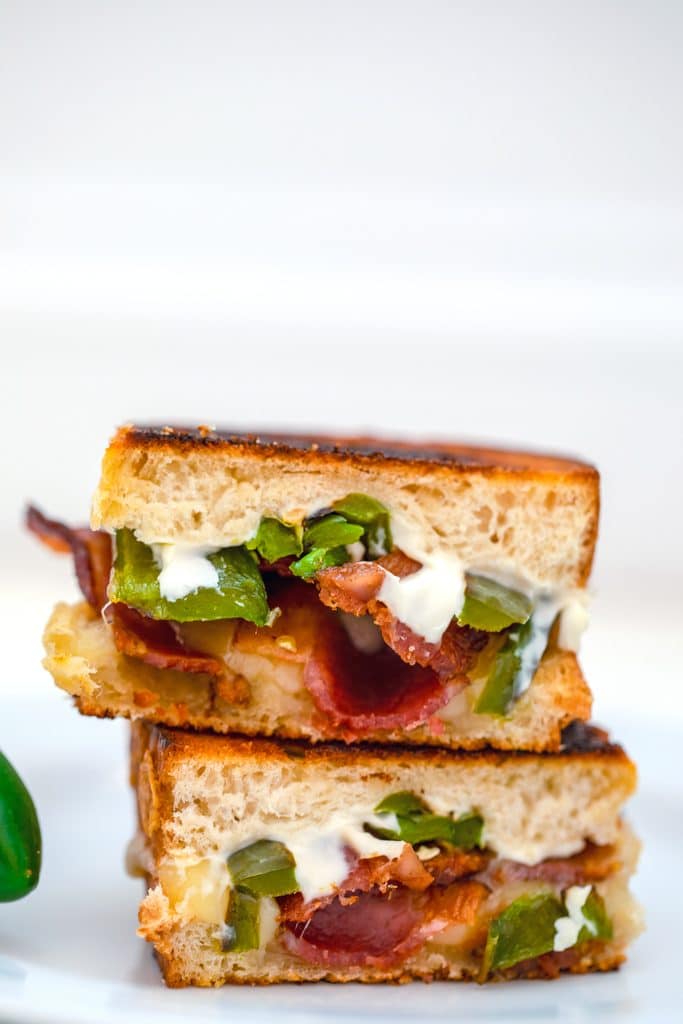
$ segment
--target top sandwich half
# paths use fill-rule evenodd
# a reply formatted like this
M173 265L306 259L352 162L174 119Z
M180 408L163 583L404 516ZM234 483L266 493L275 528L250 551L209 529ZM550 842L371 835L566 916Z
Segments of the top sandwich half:
M586 618L584 589L592 563L599 509L599 477L594 468L568 459L439 443L419 445L371 439L252 434L196 429L125 427L118 431L106 452L92 513L92 531L66 531L94 611L104 608L108 627L83 609L58 609L47 632L48 664L56 678L93 714L126 714L221 731L268 732L292 737L391 740L471 747L488 743L547 750L559 744L561 730L571 719L588 717L591 698L574 657ZM35 516L32 526L45 536L55 524Z

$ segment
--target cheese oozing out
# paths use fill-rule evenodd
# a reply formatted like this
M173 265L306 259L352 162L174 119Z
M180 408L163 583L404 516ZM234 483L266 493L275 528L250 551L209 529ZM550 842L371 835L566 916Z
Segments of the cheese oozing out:
M259 840L270 839L283 843L294 856L296 880L305 902L334 893L348 876L350 869L346 851L350 849L361 859L383 856L390 860L399 858L407 845L403 841L377 838L363 828L368 825L395 831L398 826L395 814L363 814L338 810L323 824L307 825L300 820L284 821L268 829L253 830L238 827L239 838L219 853L194 855L191 850L171 851L159 865L158 876L175 913L187 919L194 918L218 924L225 920L232 883L228 867L229 855ZM559 843L550 833L542 841L526 844L519 841L508 845L498 834L490 835L486 831L486 845L495 855L524 864L534 864L550 857L570 856L585 846L585 839L577 835L571 842ZM556 920L554 949L559 952L575 944L582 927L595 934L595 926L581 912L591 890L590 885L569 887L565 895L566 916ZM427 861L438 854L440 848L432 844L425 844L416 848L419 859ZM434 813L448 813L450 809L433 796L429 801Z
M400 841L377 838L363 828L365 824L395 830L398 826L395 815L355 814L348 812L336 812L322 825L308 826L300 821L282 822L266 831L262 829L256 834L243 829L235 845L218 854L194 855L187 849L169 854L159 866L159 877L165 893L171 901L175 913L188 919L195 918L213 923L221 923L225 919L232 882L227 865L229 855L259 840L268 839L283 843L294 856L296 880L304 899L308 901L330 894L342 884L350 870L345 850L350 849L361 859L384 856L391 860L400 857L406 844Z
M401 578L387 571L378 594L378 600L385 604L396 618L429 643L438 644L453 618L462 609L465 593L465 575L461 563L455 558L443 555L438 558L422 558L422 569L406 577Z
M283 823L266 836L262 834L245 843L240 843L240 848L258 839L267 838L282 842L291 852L295 861L295 876L301 892L307 902L330 893L340 886L349 873L349 866L345 852L348 847L360 858L385 856L391 860L401 856L405 843L398 841L377 838L363 828L366 823L377 827L398 828L395 815L365 815L362 819L352 813L337 813L321 826L307 828L299 822Z
M215 547L180 544L156 544L151 546L155 559L161 570L158 579L161 597L170 601L178 600L202 588L217 588L219 583L218 573L208 556L220 549Z
M390 512L391 527L394 544L408 556L421 564L421 568L410 576L399 577L386 570L378 598L400 621L429 643L438 644L450 623L461 612L465 599L466 571L476 572L526 593L536 605L534 629L536 639L539 644L550 628L545 621L551 610L560 617L558 647L577 652L581 635L588 622L586 593L576 589L554 593L522 577L507 567L493 566L466 566L454 555L442 549L427 550L422 531L402 517ZM152 543L152 550L160 567L159 582L161 596L170 601L177 600L202 588L218 587L218 573L208 557L222 547L243 543L255 535L254 531L240 540L232 538L223 545L214 546L179 543ZM366 556L362 544L357 542L347 547L351 560L357 561ZM331 505L331 500L311 504L305 514L310 515ZM537 646L533 641L527 647L526 661L530 666ZM523 666L522 677L528 675ZM528 683L517 688L521 691Z

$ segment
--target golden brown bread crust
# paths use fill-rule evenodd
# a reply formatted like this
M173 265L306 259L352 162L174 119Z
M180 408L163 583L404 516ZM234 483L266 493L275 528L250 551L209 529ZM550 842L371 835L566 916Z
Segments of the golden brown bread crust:
M121 427L105 452L100 482L92 506L92 527L112 531L129 527L146 543L167 542L222 546L238 544L254 534L263 515L298 522L344 495L359 491L375 497L389 508L394 523L421 540L425 552L448 552L469 567L510 570L544 587L567 588L584 586L591 570L599 517L599 476L594 467L579 461L552 456L440 442L413 443L367 437L336 438L326 435L249 434L188 427Z
M228 971L210 980L203 972L189 970L185 960L178 956L175 950L176 933L183 930L177 926L169 931L164 941L153 949L165 982L169 988L181 988L190 985L201 987L219 987L225 984L259 986L281 983L304 983L314 981L369 984L386 983L405 984L414 981L429 983L436 981L479 981L479 967L477 963L451 965L442 963L437 966L422 966L418 963L402 964L391 968L363 967L340 969L311 968L307 965L278 972L277 977L261 976ZM571 957L554 954L521 962L513 967L492 973L486 983L516 980L548 980L558 977L561 973L582 974L617 970L626 959L625 947L622 943L591 942L583 944L580 951L571 951Z
M327 768L357 766L370 770L380 770L382 766L419 758L421 763L461 769L470 764L508 765L538 758L538 753L527 751L498 751L487 748L475 751L435 749L431 747L384 746L380 745L347 746L339 743L328 743L311 746L297 739L284 743L261 737L255 739L239 736L222 737L207 733L196 733L140 721L133 724L133 735L140 733L146 748L154 754L157 772L164 772L170 769L173 762L197 758L229 763L285 762L292 759L305 759L307 766L320 764ZM544 755L556 764L580 761L584 764L607 762L620 767L630 778L634 789L636 780L636 768L622 747L610 741L606 732L594 724L575 722L564 734L566 741L559 752Z
M316 468L352 458L366 464L392 464L397 469L404 463L448 467L449 472L464 473L545 475L561 479L572 477L598 482L598 471L592 465L569 457L440 441L415 442L362 435L342 437L323 434L283 433L268 431L242 432L225 428L217 429L206 427L137 426L132 425L119 428L109 447L133 448L141 450L160 448L184 453L197 448L219 454L229 451L258 458L266 458L273 453L301 455L302 451Z

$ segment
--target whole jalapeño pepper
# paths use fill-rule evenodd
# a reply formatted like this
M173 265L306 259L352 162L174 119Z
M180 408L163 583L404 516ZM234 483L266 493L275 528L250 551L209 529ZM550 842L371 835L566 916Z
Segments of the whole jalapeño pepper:
M0 752L0 902L8 902L22 898L34 889L38 882L41 864L41 834L35 807L32 799L20 777L4 755Z

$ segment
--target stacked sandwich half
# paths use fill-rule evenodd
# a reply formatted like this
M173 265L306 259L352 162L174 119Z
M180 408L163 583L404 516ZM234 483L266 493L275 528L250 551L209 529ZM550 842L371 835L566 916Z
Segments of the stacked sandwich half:
M575 655L586 618L585 590L596 539L599 500L597 472L584 464L554 458L441 444L418 447L363 438L343 439L129 427L118 431L106 453L89 529L70 529L30 509L29 526L54 548L73 552L84 601L56 607L46 629L47 668L84 714L132 719L132 778L138 804L138 832L128 851L130 867L147 879L138 932L153 944L168 985L317 980L547 977L617 967L638 927L638 911L627 887L639 847L620 814L635 785L635 766L604 732L587 724L592 700Z

